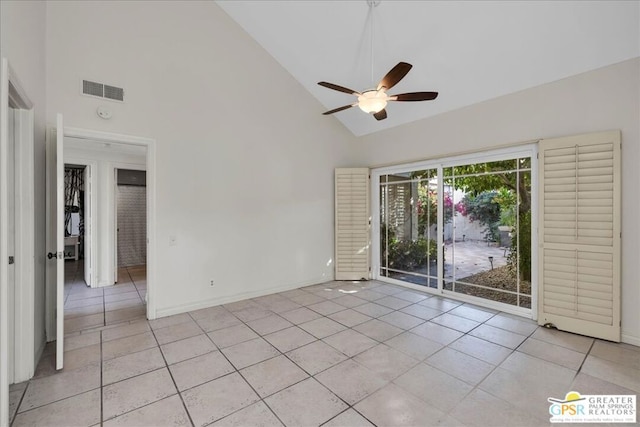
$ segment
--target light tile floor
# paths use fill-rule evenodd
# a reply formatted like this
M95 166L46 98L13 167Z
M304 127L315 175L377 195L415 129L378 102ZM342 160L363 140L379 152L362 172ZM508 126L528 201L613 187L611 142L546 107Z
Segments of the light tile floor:
M428 426L432 425L525 426L549 425L547 397L563 397L572 389L584 394L638 394L640 390L640 347L611 343L539 327L529 320L377 282L352 283L331 282L155 320L121 318L113 324L106 319L107 297L132 292L144 293L132 273L132 291L94 294L85 290L70 290L67 302L100 298L105 306L101 327L88 322L66 337L65 369L59 373L40 368L34 380L11 386L12 425L71 426L153 426L170 425L205 426ZM72 298L76 292L84 293L83 298Z

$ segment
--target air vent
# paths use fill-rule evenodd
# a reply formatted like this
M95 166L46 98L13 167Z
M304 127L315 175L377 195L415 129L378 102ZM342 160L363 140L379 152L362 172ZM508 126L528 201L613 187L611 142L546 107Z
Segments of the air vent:
M124 89L117 87L95 82L86 80L82 80L82 93L86 95L92 96L123 102L124 100Z
M123 101L124 96L124 92L123 88L120 88L108 85L104 85L104 97L110 99L119 101Z
M99 83L83 80L83 94L91 95L94 96L103 97L103 91L104 85Z

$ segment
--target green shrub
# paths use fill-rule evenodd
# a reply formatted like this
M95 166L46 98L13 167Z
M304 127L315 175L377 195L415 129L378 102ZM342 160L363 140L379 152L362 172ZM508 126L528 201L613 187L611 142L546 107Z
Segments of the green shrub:
M399 241L395 239L390 239L389 244L389 268L404 270L413 270L417 267L422 266L426 266L428 257L434 261L437 259L437 242L433 239L426 239L420 238L414 241L408 240Z

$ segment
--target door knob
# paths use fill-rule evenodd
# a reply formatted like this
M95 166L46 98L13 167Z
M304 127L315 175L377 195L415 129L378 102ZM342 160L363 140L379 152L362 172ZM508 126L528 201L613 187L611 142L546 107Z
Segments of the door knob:
M50 259L57 258L56 253L50 252L47 254L47 258Z

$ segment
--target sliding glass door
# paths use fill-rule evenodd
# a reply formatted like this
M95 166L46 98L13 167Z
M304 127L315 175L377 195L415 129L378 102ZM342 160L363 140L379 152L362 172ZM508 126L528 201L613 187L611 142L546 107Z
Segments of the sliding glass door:
M376 241L378 258L377 279L414 286L420 286L464 299L479 298L486 301L528 309L532 307L532 235L531 231L532 211L535 200L532 172L533 146L526 149L509 150L453 159L374 170L373 176L377 190L379 213Z
M438 180L437 169L427 169L401 173L382 175L380 179L380 275L419 285L437 288L438 282L437 218Z

